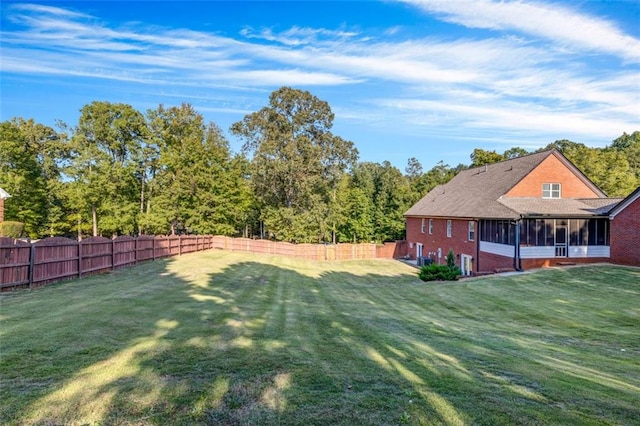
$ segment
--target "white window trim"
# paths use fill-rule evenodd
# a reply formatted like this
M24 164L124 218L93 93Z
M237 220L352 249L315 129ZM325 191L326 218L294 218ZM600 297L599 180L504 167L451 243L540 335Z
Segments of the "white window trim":
M451 238L452 236L452 220L447 220L446 225L446 234L448 238Z
M429 235L432 235L433 233L433 219L429 219L428 226L428 231Z
M421 233L424 234L425 232L425 218L422 218L421 221Z
M543 183L542 186L542 198L545 199L558 199L562 198L562 187L561 183ZM556 184L557 186L557 190L553 188ZM545 186L548 186L548 190L545 190ZM545 196L545 192L547 192L549 196ZM557 193L557 197L553 195Z
M473 221L469 221L468 224L468 241L474 241L475 239L475 222ZM473 231L473 236L472 234Z

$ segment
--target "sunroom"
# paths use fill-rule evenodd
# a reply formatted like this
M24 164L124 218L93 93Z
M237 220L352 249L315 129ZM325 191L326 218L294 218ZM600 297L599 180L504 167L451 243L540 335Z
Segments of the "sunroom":
M609 218L542 218L530 217L516 220L480 220L480 251L508 257L516 257L524 259L549 258L604 258L610 256L609 239Z

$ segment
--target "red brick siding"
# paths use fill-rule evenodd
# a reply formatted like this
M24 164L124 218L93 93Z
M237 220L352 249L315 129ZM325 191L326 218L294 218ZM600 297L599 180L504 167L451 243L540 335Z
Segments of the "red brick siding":
M477 272L484 273L492 273L497 271L497 270L513 268L513 257L508 257L500 256L492 253L480 252L479 256L480 258L477 264Z
M561 183L561 198L598 198L599 196L582 181L555 156L551 155L544 160L521 181L505 194L505 197L542 197L542 183Z
M626 265L640 266L640 197L632 203L614 217L610 222L610 246L611 262Z
M568 264L586 264L607 262L607 263L611 261L610 258L565 258L560 257L558 258L554 258L526 259L522 259L522 266L524 270L539 268L559 266L564 266Z
M376 258L386 258L391 259L403 257L407 254L407 246L406 241L402 240L402 241L389 242L385 242L384 244L376 246Z
M1 223L4 219L4 199L0 198L0 221Z
M460 254L464 254L472 256L475 264L476 253L476 244L479 237L478 232L478 222L475 223L475 236L474 241L468 241L468 224L469 220L452 219L452 235L450 238L446 236L446 227L447 219L433 219L433 235L428 234L429 230L428 224L429 218L425 218L425 232L421 233L421 218L415 218L411 217L407 219L407 235L406 239L409 244L408 253L414 259L416 255L416 243L423 243L423 256L428 256L429 252L436 252L439 247L442 251L442 257L441 262L445 264L447 252L451 249L456 255L456 264L460 267Z

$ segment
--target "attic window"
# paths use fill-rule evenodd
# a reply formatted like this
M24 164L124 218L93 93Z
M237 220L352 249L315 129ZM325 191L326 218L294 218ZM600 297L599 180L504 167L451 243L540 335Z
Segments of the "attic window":
M542 198L548 198L557 199L561 198L561 183L542 183Z

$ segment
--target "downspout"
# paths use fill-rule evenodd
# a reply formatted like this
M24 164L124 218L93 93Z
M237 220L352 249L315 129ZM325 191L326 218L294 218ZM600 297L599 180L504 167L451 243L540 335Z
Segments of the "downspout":
M515 221L515 240L513 266L516 271L521 272L523 271L521 258L520 253L520 234L521 218Z
M474 264L474 272L478 273L481 269L480 268L480 244L481 228L480 219L477 220L477 221L476 244L476 254Z

